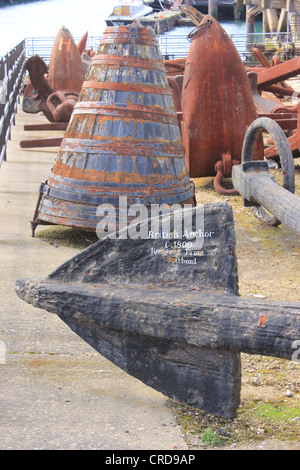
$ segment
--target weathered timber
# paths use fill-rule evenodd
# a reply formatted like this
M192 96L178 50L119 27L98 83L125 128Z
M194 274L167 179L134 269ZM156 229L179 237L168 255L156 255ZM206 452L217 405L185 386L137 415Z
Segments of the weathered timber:
M43 280L19 279L16 285L16 291L20 298L36 307L55 313L74 331L106 358L150 386L170 397L196 405L211 413L234 418L240 402L241 372L240 351L291 359L293 352L293 342L300 337L300 304L243 299L238 296L238 277L232 209L228 204L218 203L175 211L175 216L151 217L100 240L65 263ZM133 237L137 233L148 236Z
M18 293L22 298L37 307L59 315L67 323L78 322L80 328L86 328L92 335L105 328L143 337L153 337L162 341L171 342L198 348L208 348L216 351L222 349L282 358L290 360L294 351L293 342L299 339L300 323L300 304L242 298L229 293L214 291L201 291L172 286L110 285L109 290L107 284L84 286L75 282L62 284L49 280L37 282L19 280L17 285ZM140 345L141 350L145 346Z

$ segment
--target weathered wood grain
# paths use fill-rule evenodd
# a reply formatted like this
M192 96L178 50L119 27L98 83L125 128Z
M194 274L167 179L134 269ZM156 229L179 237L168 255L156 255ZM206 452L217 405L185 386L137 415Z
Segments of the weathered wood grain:
M198 347L220 348L235 351L291 359L294 350L292 345L300 336L300 303L282 302L244 298L213 289L207 290L195 290L179 286L167 287L133 285L93 284L84 285L75 283L58 284L53 281L41 281L19 280L17 286L18 295L35 306L57 314L65 319L72 319L88 329L107 328L125 332Z

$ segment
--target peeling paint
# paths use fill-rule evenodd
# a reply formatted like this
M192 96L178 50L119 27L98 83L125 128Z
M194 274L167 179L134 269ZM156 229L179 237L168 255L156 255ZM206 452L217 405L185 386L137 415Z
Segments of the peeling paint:
M118 196L127 196L128 203L156 204L193 203L194 194L187 170L183 144L167 76L160 54L157 38L151 29L130 27L107 28L83 86L61 145L58 157L49 175L48 182L42 185L42 196L37 214L33 224L50 223L75 226L95 230L97 222L96 211L98 206L103 203L118 204Z

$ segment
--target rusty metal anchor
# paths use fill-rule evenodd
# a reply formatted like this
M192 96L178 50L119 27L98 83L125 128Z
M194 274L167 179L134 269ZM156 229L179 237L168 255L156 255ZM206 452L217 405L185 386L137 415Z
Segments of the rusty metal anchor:
M64 27L62 27L56 37L52 48L49 67L45 63L42 58L37 55L32 56L26 61L25 68L29 72L30 83L25 91L23 106L23 110L29 113L42 111L50 122L68 122L75 104L78 98L85 75L84 68L81 57L84 48L86 43L87 33L82 37L77 47L69 31Z
M233 184L242 196L244 206L250 206L255 216L260 220L269 225L277 226L281 223L285 224L292 230L300 235L300 198L294 194L295 190L295 169L294 162L290 146L286 137L280 126L274 120L267 118L259 118L250 125L245 136L242 154L242 163L233 167L232 176ZM267 161L252 161L253 150L257 137L263 129L270 133L275 142L279 155L281 163L283 176L283 187L279 186L270 175ZM268 210L272 215L268 214Z

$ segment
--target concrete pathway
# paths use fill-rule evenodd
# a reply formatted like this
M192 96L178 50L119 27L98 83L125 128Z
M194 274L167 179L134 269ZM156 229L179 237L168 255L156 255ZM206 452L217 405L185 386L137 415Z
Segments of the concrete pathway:
M21 139L58 135L53 132L23 132L23 124L47 122L42 115L26 115L19 109L16 119L16 125L12 127L12 140L8 143L7 162L3 162L0 171L0 212L1 216L0 249L0 291L1 295L0 310L0 449L29 450L40 449L77 450L100 449L119 450L178 450L187 449L166 397L131 377L102 357L73 332L56 316L35 308L18 298L15 292L15 281L21 277L43 278L79 251L74 248L57 246L37 237L32 238L30 225L36 205L40 183L46 180L59 148L21 150L19 143Z

